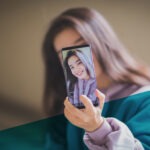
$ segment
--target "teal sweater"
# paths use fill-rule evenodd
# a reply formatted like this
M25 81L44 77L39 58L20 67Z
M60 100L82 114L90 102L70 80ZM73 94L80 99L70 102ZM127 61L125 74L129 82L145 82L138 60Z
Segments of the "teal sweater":
M116 118L125 123L133 134L136 139L138 139L146 150L150 150L150 92L145 92L138 94L116 100L115 100L105 103L102 115L105 117L112 117ZM58 116L53 118L50 122L49 128L49 132L47 135L47 149L62 150L80 150L87 149L87 148L83 142L83 137L84 131L81 129L74 126L67 121L63 115L62 116Z
M87 148L83 141L84 130L76 127L67 121L64 115L59 115L54 117L41 120L31 123L1 131L0 132L0 149L3 150L41 150L45 149L54 150L86 150ZM133 134L135 138L139 139L146 150L150 150L150 92L145 92L138 94L105 103L102 115L105 117L112 117L116 118L125 123Z

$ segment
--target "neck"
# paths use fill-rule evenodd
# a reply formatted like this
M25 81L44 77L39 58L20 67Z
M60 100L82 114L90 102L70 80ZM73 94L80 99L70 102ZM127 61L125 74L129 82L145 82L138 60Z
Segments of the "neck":
M107 88L111 85L112 81L107 75L103 74L101 74L101 75L97 77L97 85L99 89Z

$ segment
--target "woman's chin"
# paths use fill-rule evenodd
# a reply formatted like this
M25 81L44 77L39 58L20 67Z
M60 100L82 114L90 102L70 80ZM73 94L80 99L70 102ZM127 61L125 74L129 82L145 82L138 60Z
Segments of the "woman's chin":
M80 76L80 78L78 75L78 79L84 79L84 78Z

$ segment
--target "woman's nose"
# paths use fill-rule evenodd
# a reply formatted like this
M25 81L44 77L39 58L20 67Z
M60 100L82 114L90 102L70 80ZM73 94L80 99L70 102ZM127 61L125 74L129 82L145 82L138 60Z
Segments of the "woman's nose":
M77 73L81 70L80 69L78 66L75 70L76 74Z

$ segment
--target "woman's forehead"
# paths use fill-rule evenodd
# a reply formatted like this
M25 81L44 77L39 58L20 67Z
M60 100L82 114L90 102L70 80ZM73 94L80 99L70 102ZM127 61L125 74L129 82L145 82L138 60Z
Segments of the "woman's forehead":
M57 35L54 40L54 45L56 52L58 52L62 50L62 48L74 46L80 45L85 43L84 39L83 39L79 33L75 30L71 28L66 28L68 29L65 29L61 32L58 34Z

